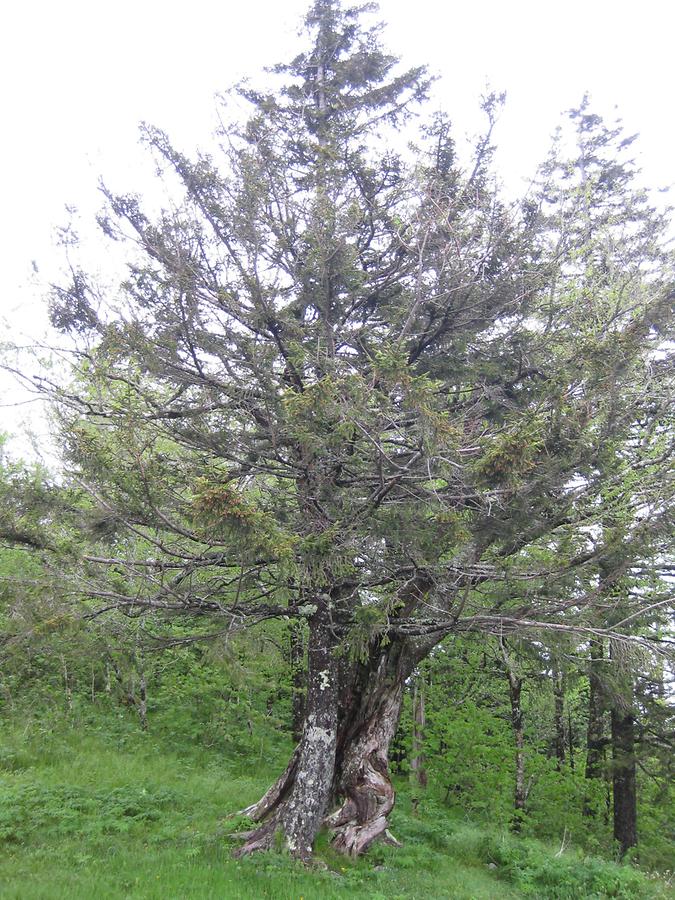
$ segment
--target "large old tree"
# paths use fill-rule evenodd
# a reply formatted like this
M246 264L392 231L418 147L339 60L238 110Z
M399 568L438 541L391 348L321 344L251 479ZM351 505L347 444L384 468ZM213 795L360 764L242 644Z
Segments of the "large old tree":
M294 856L307 857L323 822L340 850L356 855L385 832L395 796L388 774L388 748L397 724L404 681L445 635L473 628L502 635L521 629L556 628L605 634L609 623L596 576L600 565L642 565L659 553L670 508L659 480L669 457L662 375L668 354L659 351L672 305L672 264L659 243L664 225L632 183L626 141L583 108L572 117L577 146L566 163L557 149L541 172L539 185L519 204L500 201L491 172L491 130L499 99L485 100L486 128L468 164L459 164L447 119L437 114L420 127L418 143L406 148L397 136L425 97L429 82L422 68L401 72L364 22L368 9L343 9L336 0L316 0L305 19L306 50L269 73L274 91L239 90L252 109L248 121L223 128L221 157L187 159L155 128L143 132L161 167L182 185L182 196L153 218L138 198L106 192L107 206L99 221L107 237L128 249L128 272L117 293L103 297L80 269L52 297L52 321L77 339L77 369L66 389L41 377L41 387L57 394L70 474L96 505L101 543L68 573L72 590L96 606L145 615L203 617L211 637L276 616L306 624L307 658L304 728L287 770L248 814L256 823L239 852L269 847L278 832ZM621 524L621 554L608 544L607 507ZM638 591L622 607L623 618L650 599Z

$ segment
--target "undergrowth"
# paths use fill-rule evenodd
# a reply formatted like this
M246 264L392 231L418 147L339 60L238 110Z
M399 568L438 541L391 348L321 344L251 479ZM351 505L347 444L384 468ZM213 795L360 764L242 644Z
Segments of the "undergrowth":
M366 857L353 862L333 853L325 835L320 839L314 867L307 869L279 852L236 861L231 857L237 820L231 814L263 793L283 762L284 748L276 736L262 743L273 750L247 759L237 753L226 755L222 743L207 746L192 733L184 734L173 724L147 734L140 731L129 716L103 709L82 719L50 715L4 721L0 741L0 851L3 857L0 897L21 900L143 898L159 900L216 898L298 900L345 898L376 900L533 898L675 898L667 882L637 870L490 829L450 812L431 796L422 799L414 813L404 782L391 825L403 847L374 846Z

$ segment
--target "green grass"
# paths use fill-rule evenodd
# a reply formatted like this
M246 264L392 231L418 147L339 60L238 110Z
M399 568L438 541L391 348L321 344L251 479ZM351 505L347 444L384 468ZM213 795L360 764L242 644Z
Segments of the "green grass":
M275 852L235 862L230 855L234 845L228 835L237 824L231 814L263 793L283 760L266 758L262 752L250 759L240 755L224 759L217 750L199 747L168 730L150 735L139 733L129 719L110 713L73 726L62 723L50 728L36 720L18 724L4 723L0 747L0 897L21 900L140 898L163 900L215 898L298 900L353 898L486 900L516 898L673 897L665 883L628 867L568 853L556 856L556 848L490 831L452 816L430 797L421 804L418 816L413 816L405 789L401 792L391 827L404 846L399 849L377 846L363 859L353 862L337 857L322 838L317 854L320 867L310 870Z

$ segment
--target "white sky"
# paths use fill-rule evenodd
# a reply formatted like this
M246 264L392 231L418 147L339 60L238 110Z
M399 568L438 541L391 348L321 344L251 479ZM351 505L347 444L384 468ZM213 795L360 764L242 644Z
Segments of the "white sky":
M66 220L65 204L80 208L83 232L101 204L96 188L100 174L118 190L142 190L151 173L137 139L138 121L145 120L164 128L177 146L189 150L208 141L216 122L213 95L246 74L254 77L261 67L284 59L294 44L297 27L307 0L218 0L21 0L7 0L0 12L0 166L2 213L0 220L0 341L38 333L44 320L42 290L31 278L33 259L43 276L55 267L53 228ZM627 3L620 0L461 0L381 0L380 17L388 23L384 43L408 65L424 63L441 78L434 90L434 105L450 112L458 137L478 129L477 103L486 86L507 91L507 106L497 131L500 169L509 184L532 175L564 110L577 105L586 89L591 93L595 110L612 119L616 106L629 132L640 131L639 156L647 182L657 188L674 182L673 55L675 4L662 0ZM0 406L0 430L15 430L22 413ZM2 380L0 404L15 400L15 388Z

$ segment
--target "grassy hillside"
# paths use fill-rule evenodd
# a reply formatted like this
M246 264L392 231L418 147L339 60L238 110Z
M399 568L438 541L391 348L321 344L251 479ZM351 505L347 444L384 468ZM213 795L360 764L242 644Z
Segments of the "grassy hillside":
M19 900L133 898L204 898L299 900L339 898L412 898L571 898L675 898L667 883L631 868L591 858L494 831L449 814L441 804L431 798L423 800L415 816L403 783L391 829L403 844L402 848L375 847L365 859L354 862L335 856L325 844L318 851L316 868L308 870L277 853L236 861L230 857L234 844L229 836L239 823L230 815L262 793L283 759L276 735L271 730L269 742L226 756L168 728L143 734L127 714L100 711L70 722L54 717L5 722L0 740L0 845L3 857L0 897Z

